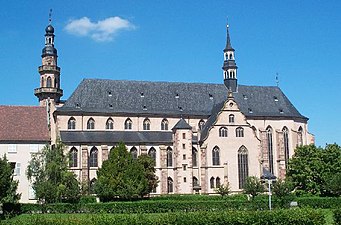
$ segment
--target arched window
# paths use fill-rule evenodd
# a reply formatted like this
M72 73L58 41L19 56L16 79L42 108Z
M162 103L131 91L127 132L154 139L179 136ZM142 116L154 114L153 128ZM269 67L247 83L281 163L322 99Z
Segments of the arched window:
M300 126L298 130L298 146L302 146L303 144L303 130L301 126Z
M225 127L221 127L219 130L219 137L228 137L228 129Z
M203 129L205 124L204 120L201 119L198 124L199 131L200 130L202 130Z
M143 130L150 130L150 121L147 117L145 120L144 118L143 125Z
M125 125L125 129L127 130L131 130L132 128L132 122L130 118L128 118L127 120L126 118Z
M74 117L71 117L68 121L68 129L72 130L75 129L76 125L76 121Z
M232 53L230 53L229 58L231 61L233 58L233 57Z
M77 167L78 165L78 150L74 147L72 147L69 153L69 167Z
M95 129L95 120L92 118L90 118L87 122L87 129Z
M91 167L98 167L98 149L95 147L94 147L90 150L89 165Z
M169 177L167 179L167 192L169 193L173 193L173 179Z
M192 167L197 167L198 165L198 151L194 148L192 148Z
M161 123L161 130L168 130L168 120L167 119L163 119Z
M218 147L216 145L212 151L212 161L213 165L220 165L220 151Z
M156 161L156 151L154 147L151 147L148 152L148 154L154 161L155 163Z
M42 76L41 81L41 87L44 87L44 78Z
M173 165L173 152L171 148L169 146L167 149L167 167L172 167Z
M52 88L52 80L50 76L49 78L48 76L47 81L46 87L50 88L51 86Z
M109 129L110 130L114 129L114 122L112 118L108 118L108 120L106 122L106 129Z
M233 114L230 114L229 117L229 123L234 123L235 122L235 118Z
M212 177L210 179L210 187L212 190L215 186L215 179L216 178Z
M131 148L130 152L132 156L132 157L135 161L138 157L138 152L136 148L134 147L132 148Z
M195 177L193 177L193 187L195 187L199 186L199 182L197 178Z
M285 165L287 169L289 158L289 136L288 138L289 131L287 127L285 127L281 130L283 131L284 147L285 164Z
M90 194L95 194L95 184L97 180L98 179L94 178L92 179L91 180L89 186L89 190Z
M220 178L218 176L216 179L216 188L219 188L221 183Z
M268 155L269 167L269 171L273 174L274 170L273 172L273 140L272 129L273 128L269 127L266 129L267 139Z
M239 189L243 189L246 179L247 178L249 173L247 172L249 171L248 164L248 152L245 146L241 146L238 151L238 169L239 185Z
M242 127L238 127L237 129L236 127L236 137L244 137L244 129Z

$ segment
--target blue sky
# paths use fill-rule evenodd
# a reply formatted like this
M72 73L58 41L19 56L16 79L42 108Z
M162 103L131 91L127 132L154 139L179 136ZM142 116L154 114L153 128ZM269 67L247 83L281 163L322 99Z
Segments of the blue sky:
M41 51L44 45L44 30L48 22L48 9L53 8L53 24L56 36L55 46L58 50L59 59L58 64L61 68L61 84L64 91L63 99L67 99L83 78L127 79L132 80L169 81L223 83L221 66L223 62L222 50L225 46L226 27L226 18L229 18L232 45L236 50L236 60L238 67L238 83L248 85L260 85L271 86L276 85L275 76L279 73L280 87L300 112L309 118L309 130L316 136L316 144L323 146L327 143L341 143L341 105L339 87L341 83L340 61L341 57L341 1L333 0L299 1L295 0L279 1L230 1L226 0L216 1L128 1L37 1L4 1L0 10L0 105L38 105L37 99L33 94L33 89L39 86L39 77L37 68L41 63Z

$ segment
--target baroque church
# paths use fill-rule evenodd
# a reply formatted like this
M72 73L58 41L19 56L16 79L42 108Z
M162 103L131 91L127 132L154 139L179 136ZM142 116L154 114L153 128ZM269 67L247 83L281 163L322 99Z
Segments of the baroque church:
M169 82L132 81L122 80L84 79L66 101L61 100L63 93L60 81L61 71L57 63L57 50L54 45L55 40L54 29L50 23L45 30L45 46L42 51L42 65L38 67L40 78L40 86L34 90L34 94L48 111L48 125L52 144L58 137L67 147L66 151L70 154L70 168L78 177L81 182L91 185L96 181L96 171L108 157L108 152L122 140L134 159L143 154L149 154L155 161L156 174L160 181L153 193L158 194L177 193L181 194L200 193L215 193L215 188L228 182L232 192L240 192L247 176L262 176L263 167L279 178L284 178L288 161L293 154L296 146L314 143L314 136L308 132L307 122L308 118L300 114L278 86L247 86L238 84L238 69L235 56L235 50L232 46L228 26L227 30L226 45L223 51L222 84Z

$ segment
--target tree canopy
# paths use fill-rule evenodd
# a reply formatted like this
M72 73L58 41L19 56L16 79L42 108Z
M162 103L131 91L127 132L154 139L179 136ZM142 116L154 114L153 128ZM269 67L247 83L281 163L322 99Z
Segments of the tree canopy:
M248 178L247 176L243 189L244 193L251 195L252 199L253 199L259 194L263 192L264 192L264 186L261 182L259 178L254 176L249 176Z
M293 181L297 194L306 193L323 196L340 196L340 179L338 175L341 174L341 148L336 144L329 144L324 149L313 145L303 146L296 148L293 157L289 161L287 176Z
M35 192L38 201L45 203L70 202L70 203L77 202L80 197L80 187L79 183L76 178L76 175L68 170L68 157L64 153L64 145L58 140L54 146L47 145L43 148L42 152L37 154L33 156L29 163L27 171L27 177L33 184L32 186Z
M2 159L0 156L0 203L16 203L20 198L20 194L17 194L18 181L14 181L13 178L13 170L5 155Z
M95 184L95 190L96 194L100 197L101 201L109 201L117 199L123 199L127 200L136 198L141 197L147 193L149 193L150 187L148 184L148 180L145 173L145 168L138 160L134 160L129 152L128 152L124 143L119 143L115 148L110 151L109 155L108 160L104 161L101 168L98 169L97 174L97 180Z

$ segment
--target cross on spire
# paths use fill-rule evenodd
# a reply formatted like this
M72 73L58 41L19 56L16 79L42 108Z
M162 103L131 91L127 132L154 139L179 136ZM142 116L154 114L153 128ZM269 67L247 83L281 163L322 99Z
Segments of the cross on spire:
M52 18L52 9L50 9L49 12L49 23L51 26Z

